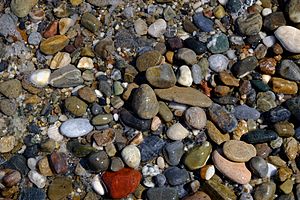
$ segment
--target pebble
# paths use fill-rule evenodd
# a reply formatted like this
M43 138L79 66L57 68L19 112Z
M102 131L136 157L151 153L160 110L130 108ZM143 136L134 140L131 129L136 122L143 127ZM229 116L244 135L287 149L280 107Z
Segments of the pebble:
M299 14L300 10L298 6L298 1L296 0L291 0L288 4L288 12L289 18L292 22L297 23L299 23L300 21L300 16Z
M235 182L241 184L247 184L251 179L251 172L246 168L245 163L238 163L232 162L226 159L220 155L220 154L216 149L212 154L212 158L216 168L223 174L230 179ZM236 171L240 171L239 172L237 175Z
M261 157L258 156L254 157L249 161L249 166L252 173L258 177L263 178L267 176L268 170L268 166L267 162Z
M242 140L248 143L253 144L268 142L272 141L276 139L277 139L278 135L273 131L272 130L256 129L257 130L250 131L242 136L241 140Z
M36 70L32 72L31 73L29 79L31 83L38 87L44 87L48 85L50 77L51 71L52 70L46 69L39 69L41 70Z
M141 159L141 155L139 149L134 145L128 145L122 150L121 154L124 161L126 165L132 168L137 169L139 167Z
M21 94L22 90L22 86L20 81L15 79L13 79L11 80L5 81L1 83L0 84L0 93L1 93L8 98L16 98Z
M24 0L26 1L20 0L12 0L10 4L10 7L13 13L17 16L21 18L22 18L28 15L31 10L38 2L37 0Z
M214 104L210 107L209 107L208 111L210 119L220 128L225 132L232 132L236 128L238 123L235 117L224 108L226 107L223 107L217 104Z
M94 33L96 33L100 28L100 23L98 19L92 14L87 12L88 13L84 13L81 18L81 25L83 26L90 31Z
M63 18L59 20L59 31L60 35L62 35L66 34L71 27L72 25L73 27L74 23L73 19L69 18Z
M216 72L221 72L226 70L229 63L229 61L227 57L221 54L215 54L211 55L208 59L210 68L211 69Z
M114 142L116 135L115 131L112 129L106 129L102 131L93 131L93 138L99 147L100 146L106 146Z
M134 22L134 26L135 32L139 35L146 35L148 30L147 23L143 20L140 18L138 19Z
M184 198L184 200L211 200L211 199L206 193L201 191L197 191L196 193L190 196Z
M16 21L11 15L7 14L2 14L0 18L0 34L5 37L12 35L19 39L21 39L21 36L19 31L17 30Z
M275 194L276 188L276 184L274 182L270 181L270 182L263 183L260 185L256 187L254 194L254 199L257 200L269 200L273 199Z
M290 138L284 138L283 143L283 148L285 153L289 160L294 160L298 155L298 143L296 139L292 137L288 137Z
M223 146L223 152L226 157L230 160L236 162L248 162L252 157L256 156L256 150L254 146L245 142L237 140L228 140L230 141L226 141Z
M162 139L157 136L153 135L150 136L146 137L145 137L143 142L139 145L139 147L141 154L141 158L142 162L148 161L154 159L160 153L166 142Z
M49 162L50 164L53 168L55 172L55 173L60 174L64 174L68 171L67 156L66 154L62 152L59 152L53 151L49 158Z
M284 48L288 51L292 53L300 53L300 46L299 48L300 39L297 37L296 37L300 32L300 30L291 26L280 26L274 33L276 37L280 42Z
M227 134L222 134L212 122L208 120L206 124L207 129L207 133L210 139L215 143L219 145L226 141L230 140L230 136L227 132Z
M108 38L105 38L99 41L95 46L94 50L96 55L101 57L101 58L105 59L112 54L115 49L114 42L112 39L107 37Z
M176 189L172 187L156 187L148 189L146 195L148 200L163 200L168 199L173 200L178 199L178 197Z
M91 123L91 124L95 126L99 126L103 125L108 124L113 121L113 118L112 114L99 114L92 118Z
M4 99L0 100L0 110L3 114L8 116L12 116L16 113L17 107L16 103L15 103L12 101L8 99Z
M25 200L35 199L46 200L46 195L43 189L33 187L30 187L22 189L20 195L20 199Z
M165 178L166 176L167 181L171 186L175 186L180 185L186 183L189 179L189 174L187 170L178 168L179 167L168 167L164 172Z
M206 43L201 42L194 38L191 37L184 40L184 45L188 48L194 51L197 55L202 54L206 52L207 48L205 44Z
M148 68L146 71L146 78L147 80L150 84L151 85L157 88L168 88L173 87L176 83L176 77L174 72L171 66L167 64L163 64L163 65L156 66Z
M268 111L264 113L264 120L269 123L274 123L287 120L290 118L291 114L291 112L287 109L281 106L276 106L278 107L273 108Z
M38 32L32 32L28 37L28 43L32 45L39 45L42 39L42 35Z
M55 35L57 36L53 36L41 42L40 47L41 52L45 54L50 55L54 54L60 51L66 47L69 42L69 38L67 36L63 35Z
M168 122L172 121L173 117L173 114L169 108L164 102L160 101L159 102L159 113L158 113L159 115L162 119L163 120L166 122Z
M296 64L291 60L290 60L284 59L286 60L282 60L279 66L279 73L283 78L288 79L294 81L299 81L300 79L300 70L297 64Z
M113 171L118 171L122 169L123 167L124 169L124 164L121 158L117 157L113 157L111 161L110 169Z
M109 194L111 198L124 198L131 193L135 191L139 184L142 177L139 171L127 168L124 168L116 172L111 172L107 171L103 174L101 178L105 184L108 190Z
M70 64L71 62L71 58L69 53L65 52L58 52L52 59L50 65L50 69L56 69L64 67Z
M285 17L283 13L284 12L274 12L270 14L269 13L268 17L267 17L264 19L264 23L263 24L266 29L272 31L278 28L278 27L286 25L286 22Z
M31 170L30 172L29 170L28 177L32 183L33 183L39 188L44 188L46 184L47 178L44 176L40 174L36 171Z
M257 98L257 110L262 111L260 112L265 112L277 106L275 100L276 98L274 93L270 91L267 92L262 92L258 93Z
M177 55L176 53L178 59L183 61L188 65L192 65L197 63L197 57L196 53L192 50L187 48L181 48L177 51Z
M183 126L179 123L176 123L174 124L170 127L169 128L166 133L167 137L172 140L182 140L188 136L189 135L189 131Z
M218 54L226 52L229 48L229 43L228 39L226 35L222 33L219 33L212 36L207 44L207 47L211 53L216 54Z
M152 51L148 51L144 53L139 56L138 57L136 61L136 68L141 72L145 71L150 67L156 66L160 64L162 60L162 56L159 51L153 50Z
M201 31L206 32L210 32L214 30L213 25L214 27L214 25L213 21L203 15L203 13L199 12L200 13L196 13L193 17L193 21L194 23Z
M182 65L179 69L179 73L177 81L180 85L189 87L190 86L192 85L193 81L193 80L190 68L188 66L184 65Z
M83 83L83 79L82 79L80 70L75 67L76 66L71 65L67 65L67 66L60 68L51 73L49 83L54 87L60 88L69 87L74 87L79 85Z
M206 126L206 122L207 120L206 115L203 109L198 107L191 107L185 111L185 116L184 114L185 120L185 122L191 127L197 129L202 129Z
M2 182L6 187L11 187L16 185L20 182L22 177L21 176L20 172L19 172L16 170L9 170L8 173L7 171L3 177Z
M300 97L296 97L292 98L286 101L286 105L288 109L292 114L294 116L295 116L298 121L300 121L300 111L299 107L300 103Z
M242 7L242 2L239 0L228 0L226 4L226 9L231 13L237 13Z
M198 145L194 147L187 152L185 153L183 161L185 165L188 169L193 170L199 169L204 166L209 158L212 151L212 147L210 143L206 141L202 145Z
M167 89L156 89L154 90L157 96L162 99L169 101L175 101L175 102L189 105L194 106L204 107L208 107L212 105L212 103L211 99L199 91L193 88L187 87L179 87L175 86Z
M263 21L262 17L259 13L255 13L255 14L244 15L238 18L236 22L240 32L244 35L249 36L258 34L262 27Z
M296 94L298 91L298 87L296 82L286 80L281 78L273 77L271 80L273 86L272 90L276 93L289 94Z
M5 153L9 152L13 150L15 145L16 145L16 138L13 136L4 136L0 138L0 151L1 153Z
M90 123L88 119L80 118L78 118L74 119L68 119L67 121L63 122L60 128L60 133L67 137L73 138L77 137L81 137L89 133L93 130L93 126Z
M275 130L280 137L290 137L294 136L295 133L294 126L293 124L286 121L281 121L283 122L279 122L275 124L274 125Z
M163 153L165 159L168 164L174 166L179 164L182 156L184 154L184 150L183 148L184 146L182 142L180 141L174 141L176 142L168 143L164 146Z
M91 184L95 192L100 195L104 195L105 193L104 187L102 185L100 181L99 175L95 175L92 180L92 183Z
M132 106L134 111L137 115L143 119L150 119L152 118L158 113L159 109L159 105L154 92L150 86L146 84L143 84L138 88L134 94L132 101Z
M254 56L250 56L246 58L235 63L232 67L232 71L237 77L241 77L250 72L256 68L258 64L258 60Z
M79 61L77 65L77 68L80 69L93 69L94 67L93 60L90 58L86 57L82 57Z
M215 169L214 165L206 165L200 169L200 175L202 179L209 180L212 178L215 173Z
M104 151L98 151L93 153L88 156L88 163L90 168L95 171L98 172L107 170L109 167L110 161L106 152Z
M43 157L45 158L40 159L37 164L37 167L39 171L42 174L40 175L47 176L53 176L52 170L51 170L49 162L47 157Z
M237 119L241 120L244 119L242 120L247 120L251 119L256 120L260 118L260 112L259 112L254 108L252 108L244 104L245 105L240 105L236 107L235 108L234 114Z
M192 76L194 84L200 84L204 77L203 76L201 67L199 65L195 64L196 65L192 65L191 72L192 72Z
M76 116L83 116L85 113L87 108L87 104L83 101L79 99L79 98L75 96L70 96L72 97L68 97L65 101L65 106L67 110L71 113Z
M50 184L48 188L48 196L50 200L54 200L67 198L68 196L72 191L73 190L72 181L70 178L66 177L55 177L53 181Z
M155 38L159 38L160 37L166 32L167 24L165 20L161 19L157 19L156 21L149 26L148 30L148 34L153 37Z
M279 187L282 192L286 194L290 194L291 193L293 189L294 181L290 179L287 180L283 183L279 186L281 187Z

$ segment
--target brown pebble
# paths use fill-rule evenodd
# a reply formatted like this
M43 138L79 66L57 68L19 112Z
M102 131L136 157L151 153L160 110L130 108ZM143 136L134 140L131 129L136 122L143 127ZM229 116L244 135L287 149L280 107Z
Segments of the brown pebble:
M280 167L278 170L278 177L281 182L283 182L292 176L293 172L290 168L286 167Z
M273 77L271 80L272 84L272 89L275 93L290 94L297 94L298 90L298 87L296 82L287 80L280 78Z
M58 32L58 21L53 21L47 28L46 30L43 34L43 35L45 38L49 38L57 34Z
M97 97L95 92L92 88L88 87L82 87L84 88L80 88L78 91L78 94L80 98L90 103L97 101Z
M20 172L19 172L15 170L11 170L5 174L2 180L2 183L7 187L11 187L17 185L20 181L22 177L21 176Z
M50 156L50 163L54 170L57 174L63 174L67 172L68 170L67 157L65 153L59 152L54 151Z
M53 174L49 164L48 158L46 157L42 158L40 161L39 159L38 166L39 172L44 176L52 176Z
M226 71L223 71L219 73L220 80L225 84L225 85L238 87L239 85L239 80L235 78L232 74Z
M277 43L273 45L272 48L273 52L278 55L282 54L283 53L283 49L280 44Z
M263 158L267 158L272 151L272 150L268 145L267 143L264 143L260 144L256 144L255 147L257 152L257 156L259 156Z
M214 88L214 93L218 96L224 96L228 95L231 90L228 86L225 86L219 85Z
M115 140L116 135L113 129L107 129L103 131L97 131L93 132L93 138L98 146L105 146L111 143Z
M273 58L263 58L263 59L259 61L259 66L261 71L266 74L271 75L275 74L276 66L277 63L275 59Z
M184 198L184 200L211 200L211 199L205 192L199 191L194 194L190 196Z

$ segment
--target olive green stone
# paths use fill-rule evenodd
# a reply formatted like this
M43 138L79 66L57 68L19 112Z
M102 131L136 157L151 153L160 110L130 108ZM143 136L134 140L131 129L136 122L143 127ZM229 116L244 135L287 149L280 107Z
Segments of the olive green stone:
M104 125L109 123L113 120L113 116L110 114L100 114L96 116L92 119L92 124L97 126L98 125Z
M20 81L15 79L11 79L13 80L10 80L0 83L0 93L1 93L8 98L16 98L20 95L22 90L22 86Z
M146 74L146 78L149 83L153 86L159 88L168 88L174 86L176 83L176 77L174 72L171 66L167 64L163 64L163 65L151 67L147 69Z
M211 180L205 181L203 189L205 193L207 193L210 197L211 199L222 200L236 200L237 198L233 190L227 186L221 183L220 178L216 175L215 175L210 179Z
M94 33L98 31L100 27L100 21L93 15L89 13L84 13L82 16L81 20L81 24L90 31Z
M149 51L144 53L137 58L136 63L136 68L141 72L145 71L150 67L152 67L160 64L162 60L163 56L161 55L159 51L153 50L154 51Z
M295 133L294 126L293 124L286 121L282 121L284 122L279 122L274 125L276 131L280 137L292 137Z
M281 184L279 188L280 188L280 190L286 194L287 194L291 193L293 188L294 182L293 180L289 179L288 179L282 184Z
M214 142L219 145L226 141L230 140L230 136L227 132L227 134L222 134L218 129L212 122L208 120L206 124L207 130L208 135L210 139Z
M117 81L115 81L113 85L114 93L114 95L120 95L124 92L124 88L122 87L121 82Z
M83 116L85 113L87 108L87 104L83 101L77 97L73 96L70 97L65 100L65 106L68 111L76 116Z
M184 163L188 169L189 168L191 170L195 170L200 168L204 166L210 156L210 154L212 151L212 147L210 143L206 141L202 145L198 145L194 147L187 152L184 157Z
M93 152L94 152L97 150L93 147L88 145L84 145L80 144L79 145L72 149L72 154L73 152L74 156L81 158L86 156Z
M48 190L48 198L51 200L66 199L67 196L71 193L73 189L72 185L72 181L70 178L64 177L56 177L52 182L49 187Z
M172 121L173 117L173 114L169 108L164 102L160 101L159 102L159 113L158 113L161 118L166 122L168 122Z
M276 189L276 185L275 183L271 181L272 182L267 182L260 185L256 187L254 194L254 199L257 200L273 200Z
M45 54L49 54L51 55L56 53L62 50L69 42L69 38L67 36L63 35L56 35L54 36L49 38L41 42L40 47L41 52Z
M38 0L12 0L10 6L13 13L17 16L21 18L22 18L28 15L28 14L31 10L34 5L37 4Z

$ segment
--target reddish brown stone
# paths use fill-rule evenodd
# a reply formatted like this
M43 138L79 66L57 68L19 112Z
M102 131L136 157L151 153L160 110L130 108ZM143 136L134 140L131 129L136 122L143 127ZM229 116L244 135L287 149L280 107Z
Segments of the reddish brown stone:
M59 22L55 21L53 22L48 26L46 30L43 34L43 35L45 38L49 38L57 34L58 30L58 23Z
M260 70L264 73L270 75L271 75L275 74L276 66L277 63L275 59L273 58L265 58L259 61Z
M3 178L2 180L3 184L7 187L11 187L18 184L19 183L21 179L21 175L20 172L19 172L15 170L10 170L12 171L7 172Z
M138 186L142 177L140 172L136 170L127 168L124 168L116 172L105 172L102 177L102 179L104 182L109 192L109 195L113 198L124 198L128 196L129 194L134 192Z
M52 167L57 174L63 174L67 172L68 171L67 158L66 154L61 152L58 152L54 151L50 156L50 163Z

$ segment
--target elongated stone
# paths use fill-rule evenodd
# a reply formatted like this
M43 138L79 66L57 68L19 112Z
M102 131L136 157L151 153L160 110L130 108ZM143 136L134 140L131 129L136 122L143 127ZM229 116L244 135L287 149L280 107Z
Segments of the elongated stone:
M90 31L94 33L98 31L100 27L100 22L95 16L90 13L84 13L82 16L81 20L81 24Z
M257 129L252 131L251 131L245 134L241 137L241 141L242 140L248 143L253 144L268 142L275 140L278 136L275 132L271 130Z
M237 162L245 162L249 161L252 157L256 156L256 150L254 146L245 142L237 140L228 140L230 141L225 142L223 146L223 151L225 156L232 161Z
M62 50L69 42L69 38L67 36L63 35L57 35L52 37L51 37L41 42L40 47L41 52L43 52L45 54L49 54L51 55L56 53Z
M75 67L76 66L71 65L67 65L67 66L60 68L56 70L50 75L50 79L49 83L54 87L60 88L67 87L72 87L77 86L83 83L83 79L82 79L80 70Z
M88 119L81 118L77 118L75 119L70 119L66 121L62 124L60 128L60 132L67 137L71 137L71 138L84 136L93 130L93 126L90 123Z
M288 51L292 52L293 53L300 53L300 38L297 36L300 34L300 30L294 27L290 26L282 26L278 28L274 33L276 37L281 43L284 48Z
M286 106L290 112L291 112L293 116L295 116L298 121L300 121L300 96L296 97L290 99L285 102Z
M151 121L149 120L144 120L137 117L128 111L124 109L120 112L120 117L122 122L126 125L130 127L134 128L138 130L142 130L142 131L150 129Z

